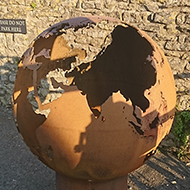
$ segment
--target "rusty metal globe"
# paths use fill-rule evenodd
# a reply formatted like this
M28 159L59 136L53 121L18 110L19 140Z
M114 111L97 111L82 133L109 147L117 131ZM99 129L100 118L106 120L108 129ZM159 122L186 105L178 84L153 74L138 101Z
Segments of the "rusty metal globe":
M140 166L152 155L163 138L169 133L174 117L176 96L173 76L169 64L157 44L143 31L131 25L116 19L97 16L88 16L69 19L55 24L37 36L23 55L19 65L13 95L14 111L19 130L25 142L32 152L45 164L57 172L73 178L98 181L111 179L126 175Z

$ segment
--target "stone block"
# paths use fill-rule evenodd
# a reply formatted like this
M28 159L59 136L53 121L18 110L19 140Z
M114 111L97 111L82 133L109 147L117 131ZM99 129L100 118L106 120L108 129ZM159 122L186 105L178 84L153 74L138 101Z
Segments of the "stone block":
M125 10L129 10L129 3L127 2L119 2L117 6L118 6L119 9Z
M95 2L94 4L96 9L101 10L103 6L102 7L102 2Z
M165 44L165 48L166 50L179 51L180 49L180 43L179 43L176 41L167 41Z
M177 12L173 12L161 11L163 12L158 12L154 14L153 21L153 22L165 24L174 24L175 22L175 18L177 14Z
M93 1L86 1L82 3L82 8L85 9L94 9L95 7L95 5Z
M178 74L183 72L187 63L187 60L181 60L177 57L167 57L168 61L169 62L173 72L173 74Z
M182 95L181 97L180 95L178 107L179 111L185 110L189 110L190 106L190 96L188 95Z
M8 80L8 75L6 74L1 74L1 76L0 77L2 82L4 82Z
M185 23L186 18L186 14L184 13L179 13L176 17L176 24L180 25Z
M186 19L186 24L190 24L190 14L187 14L189 15L185 15L187 16Z
M5 92L6 91L2 88L0 88L0 96L4 96Z

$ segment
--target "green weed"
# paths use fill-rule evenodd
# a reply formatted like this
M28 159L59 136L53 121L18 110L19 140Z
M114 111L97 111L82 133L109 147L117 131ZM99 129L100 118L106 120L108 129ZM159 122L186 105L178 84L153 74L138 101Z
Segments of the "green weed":
M181 159L185 156L185 154L188 144L188 136L190 136L190 110L187 110L183 111L176 111L175 117L172 129L171 133L172 132L174 134L176 143L178 149L177 154L178 158Z
M31 2L30 6L34 9L36 8L37 4L35 2Z
M190 111L188 110L184 111L181 112L177 111L175 117L172 130L173 134L175 135L175 139L179 145L186 146L187 142L187 136L190 135Z
M20 61L20 58L18 57L16 57L14 61L15 64L18 65Z

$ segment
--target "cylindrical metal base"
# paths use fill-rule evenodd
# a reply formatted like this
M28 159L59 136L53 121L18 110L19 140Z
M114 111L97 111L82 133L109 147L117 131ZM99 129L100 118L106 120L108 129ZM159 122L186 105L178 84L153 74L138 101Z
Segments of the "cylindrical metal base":
M96 182L79 180L67 177L67 176L57 173L56 174L56 190L127 190L127 175L122 177L106 181L100 182Z

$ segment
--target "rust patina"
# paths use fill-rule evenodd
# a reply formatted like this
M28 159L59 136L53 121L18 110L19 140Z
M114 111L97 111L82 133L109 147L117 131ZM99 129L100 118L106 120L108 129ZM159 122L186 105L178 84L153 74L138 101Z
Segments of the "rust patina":
M19 65L13 96L14 110L19 130L25 142L36 156L44 163L57 172L75 178L89 180L107 180L125 175L139 167L152 155L163 138L169 133L174 117L176 96L173 76L167 60L155 42L143 31L119 20L106 17L90 16L88 17L79 17L65 20L52 26L40 34L32 43L23 55ZM93 45L96 41L97 32L106 31L97 47ZM88 36L83 40L77 42L77 37L79 33Z

